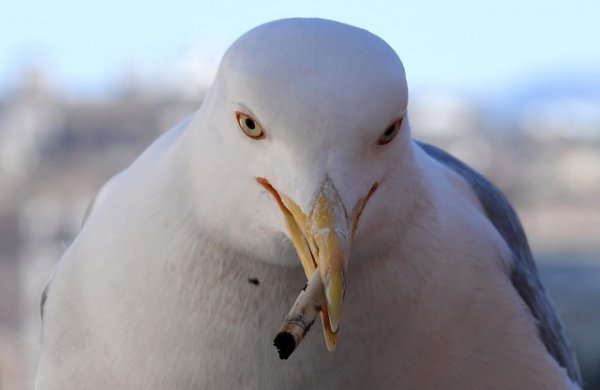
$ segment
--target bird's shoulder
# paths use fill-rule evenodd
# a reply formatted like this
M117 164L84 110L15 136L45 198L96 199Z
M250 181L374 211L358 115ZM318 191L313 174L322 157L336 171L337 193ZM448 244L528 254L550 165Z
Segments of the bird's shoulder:
M130 205L144 203L144 198L155 193L154 188L148 188L146 177L152 177L158 183L157 173L158 165L165 159L160 159L173 145L191 121L191 115L157 139L137 158L127 167L115 174L103 184L89 202L83 214L79 232L54 269L41 294L40 311L43 320L44 312L52 286L55 282L55 276L60 265L65 262L66 257L72 255L71 248L77 239L80 239L90 220L102 216L109 220L115 216L122 217L133 208ZM96 224L112 231L124 225L116 222L111 224L104 223ZM99 230L95 228L93 236L97 236ZM136 218L128 218L131 225ZM132 226L132 231L140 226ZM155 185L160 188L161 183Z
M537 321L538 333L548 351L560 365L566 369L571 380L581 384L581 377L576 359L552 304L539 278L538 271L523 228L516 213L508 200L500 190L487 179L464 163L443 150L427 143L417 142L420 148L426 152L429 156L453 171L459 175L469 184L484 210L487 217L509 247L512 256L511 281L514 287Z

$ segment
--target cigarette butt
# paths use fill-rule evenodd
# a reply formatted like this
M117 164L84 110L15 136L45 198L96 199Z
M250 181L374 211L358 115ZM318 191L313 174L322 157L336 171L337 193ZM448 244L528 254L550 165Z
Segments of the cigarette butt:
M274 344L277 349L280 359L286 360L297 347L308 332L313 324L318 314L326 304L326 299L324 293L324 288L318 268L313 273L306 285L300 293L294 304L285 319L274 340Z

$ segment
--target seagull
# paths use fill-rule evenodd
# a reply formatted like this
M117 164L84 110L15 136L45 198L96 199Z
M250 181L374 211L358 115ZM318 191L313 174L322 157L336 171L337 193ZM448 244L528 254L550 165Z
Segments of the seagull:
M407 108L408 90L403 64L393 49L378 36L357 27L323 19L295 18L264 23L241 36L225 53L214 81L198 111L159 138L128 167L105 184L94 199L81 230L60 260L42 296L42 346L35 387L39 389L578 389L582 385L577 363L554 309L538 277L533 257L517 215L501 192L477 172L439 148L413 140ZM323 298L320 326L326 341L311 332L287 360L280 359L272 343L278 328L306 281L316 273Z

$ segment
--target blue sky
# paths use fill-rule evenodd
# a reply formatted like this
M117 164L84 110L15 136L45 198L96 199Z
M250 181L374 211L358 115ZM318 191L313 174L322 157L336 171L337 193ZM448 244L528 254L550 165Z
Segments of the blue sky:
M247 2L228 0L117 1L111 0L0 0L0 92L11 85L23 67L35 64L48 68L59 86L74 93L102 91L116 81L125 67L138 67L157 77L193 47L216 59L236 37L256 25L273 19L295 16L313 16L333 19L365 28L384 38L399 54L405 64L410 85L421 87L447 87L469 92L483 93L531 78L563 71L592 71L600 68L600 0L555 1L551 0L455 1L375 1L341 0L299 1L293 2L258 0Z

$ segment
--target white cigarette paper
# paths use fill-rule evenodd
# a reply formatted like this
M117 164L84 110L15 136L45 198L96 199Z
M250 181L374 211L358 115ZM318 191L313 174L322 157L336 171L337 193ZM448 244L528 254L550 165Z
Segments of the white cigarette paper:
M320 275L319 269L317 268L299 295L279 330L274 342L281 359L287 359L299 344L308 332L315 321L319 311L321 311L326 303L323 284Z

